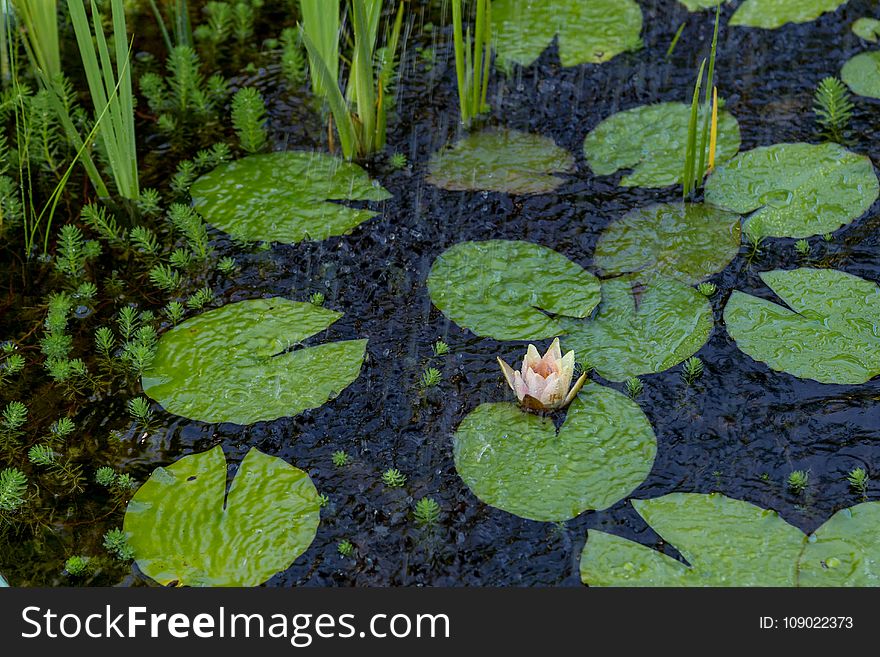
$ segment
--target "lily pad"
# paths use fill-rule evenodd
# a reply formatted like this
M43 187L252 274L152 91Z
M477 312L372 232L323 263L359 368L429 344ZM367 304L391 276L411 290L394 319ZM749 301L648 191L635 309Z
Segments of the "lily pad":
M853 92L859 95L872 98L880 98L880 51L872 51L858 54L847 61L841 71L841 78Z
M543 521L567 520L586 510L607 508L625 497L644 481L651 469L656 452L656 439L650 424L637 404L621 393L594 383L588 383L574 400L558 433L551 419L526 412L513 403L489 403L480 405L463 420L455 435L454 452L456 467L461 477L478 498L487 504L528 519Z
M291 565L309 546L315 537L319 523L320 498L308 475L282 460L251 449L241 464L227 494L227 466L222 449L218 446L209 451L184 457L167 467L156 469L146 483L140 487L126 509L124 529L138 565L144 573L162 585L193 586L257 586Z
M599 238L594 257L594 264L607 276L640 271L658 273L690 283L695 283L724 269L737 254L741 240L739 215L705 205L676 203L653 205L631 211L621 219L609 225Z
M695 12L710 8L714 8L723 3L729 0L677 0L682 4L691 12Z
M876 586L880 581L880 549L876 540L876 529L880 516L880 503L868 502L838 512L809 537L771 511L715 493L711 494L674 493L655 499L633 501L633 506L661 537L678 551L687 563L674 559L646 546L596 530L591 530L581 556L580 569L582 581L592 586L830 586Z
M204 422L227 422L245 424L291 416L321 405L334 397L358 377L368 340L347 340L296 349L302 341L324 330L341 317L341 313L317 306L276 297L238 302L204 313L186 321L161 336L153 363L142 379L143 391L172 413Z
M690 115L690 105L671 102L636 107L615 114L601 122L584 140L584 155L591 169L598 175L610 175L622 169L632 169L631 173L624 175L620 182L622 186L658 188L679 184L682 178ZM737 121L729 112L721 110L718 117L718 134L716 150L716 165L733 157L740 148L740 131Z
M566 335L562 338L564 350L573 349L579 359L585 361L606 379L620 382L634 376L664 371L689 358L705 344L713 327L712 309L707 299L693 288L679 281L665 277L655 276L642 282L638 275L633 274L607 280L602 283L602 300L594 319L583 321L568 319L563 323Z
M801 238L832 232L864 214L877 198L880 188L870 158L850 152L834 142L815 145L804 143L785 143L755 149L741 153L710 175L705 186L705 202L742 214L751 213L744 226L746 233L758 238L771 236Z
M880 37L880 20L866 17L858 18L853 24L851 28L853 33L865 40L871 42L877 42Z
M880 290L875 283L843 272L824 269L801 268L788 271L778 270L762 273L763 280L790 308L737 291L732 294L724 310L724 319L729 333L741 350L753 358L766 363L772 369L824 383L861 384L880 374Z
M426 283L434 304L451 320L481 336L504 340L536 340L558 336L563 332L562 317L582 318L587 316L600 301L600 285L596 277L552 249L529 242L500 240L455 244L438 257L433 264Z
M747 0L741 4L732 17L729 24L770 29L776 29L788 23L803 23L813 21L824 13L834 11L839 7L847 2L847 0Z
M599 63L609 60L618 54L641 47L642 12L635 0L548 0L540 2L526 2L522 0L494 0L492 4L492 22L494 43L498 65L508 69L513 63L530 66L558 35L560 62L566 67L589 63Z
M442 188L455 191L484 190L522 195L552 192L563 183L564 179L551 174L571 172L574 167L574 159L568 151L557 146L551 139L538 135L503 129L489 129L468 136L434 154L429 164L428 182Z
M195 208L214 226L240 239L251 241L267 241L296 243L307 240L317 241L348 233L377 213L371 210L349 207L340 201L380 201L390 198L390 193L372 180L360 166L329 155L311 152L291 151L254 155L222 165L197 179L190 189Z

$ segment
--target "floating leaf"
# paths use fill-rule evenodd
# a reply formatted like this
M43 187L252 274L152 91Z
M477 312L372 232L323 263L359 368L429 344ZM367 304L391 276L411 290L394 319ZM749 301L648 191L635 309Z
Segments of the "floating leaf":
M741 153L710 175L705 186L706 202L742 214L752 213L744 225L746 233L755 237L771 236L801 238L832 232L864 214L877 198L879 186L870 158L848 151L836 143L813 144L799 143L785 143L755 149Z
M607 276L639 271L662 274L689 283L695 283L724 269L738 252L741 240L739 215L701 204L677 204L657 204L631 211L619 220L609 225L601 235L595 250L594 263Z
M714 8L728 0L677 0L682 4L691 12L695 12L710 8Z
M724 319L729 333L741 351L773 368L803 378L813 379L823 383L862 384L880 373L880 288L873 282L839 271L823 269L801 268L788 271L778 270L762 273L761 278L790 308L737 291L732 294L724 310Z
M880 582L880 548L875 540L877 524L880 520L880 503L870 502L839 511L810 537L783 520L774 512L718 494L673 493L656 499L632 501L635 509L661 537L681 554L687 564L640 544L596 530L591 530L581 556L580 571L582 581L592 586L877 586Z
M251 449L240 465L227 495L227 466L222 449L218 446L209 451L184 457L167 467L156 469L146 483L140 487L126 509L124 528L139 568L147 575L162 585L193 586L256 586L288 567L305 551L314 539L319 523L319 496L308 475L282 460Z
M551 174L570 172L574 166L574 159L568 151L557 146L551 139L538 135L503 129L489 129L468 136L434 154L429 164L428 182L442 188L455 191L484 190L523 195L552 192L563 183L564 179Z
M567 520L589 509L604 509L625 497L644 481L651 469L656 451L656 440L650 424L638 405L622 394L594 383L588 383L574 400L558 433L551 419L526 412L513 403L489 403L480 405L463 420L454 437L454 458L459 474L475 495L485 503L525 518L542 521Z
M738 7L730 21L730 25L737 25L755 27L767 29L776 29L788 23L803 23L813 21L824 13L834 11L848 0L747 0Z
M428 291L434 304L451 320L481 336L504 340L535 340L553 337L563 333L562 316L584 318L600 303L600 286L596 277L552 249L525 241L490 240L481 242L465 242L454 245L436 259L427 280Z
M866 17L858 18L853 24L851 28L853 33L865 40L871 42L877 42L880 37L880 20Z
M295 349L304 340L326 329L343 314L324 308L276 297L239 302L206 312L186 321L161 336L155 360L142 379L143 391L172 413L205 422L229 422L245 424L295 415L307 409L316 408L335 396L357 378L366 349L366 340L343 341Z
M711 306L705 297L693 288L673 279L655 276L642 283L635 274L607 280L602 283L602 300L594 319L583 321L569 319L564 322L563 346L565 350L573 349L579 358L587 362L604 378L620 382L634 376L664 371L685 360L699 350L706 342L713 326L713 316Z
M311 152L289 151L249 156L220 166L199 178L190 189L195 208L213 225L240 239L252 241L271 241L293 243L309 240L316 241L347 233L377 213L366 209L356 209L335 201L380 201L390 198L389 192L371 180L363 168L329 155Z
M621 179L620 185L657 188L679 184L682 180L684 156L687 147L690 105L671 102L637 107L617 113L602 121L584 140L584 153L588 164L597 175L610 175L622 169L633 169ZM718 132L715 162L721 163L734 156L740 148L740 131L736 120L728 111L720 111L718 118Z
M559 57L563 67L604 62L623 52L641 48L642 11L634 0L548 0L540 2L526 2L522 0L493 0L492 5L492 23L494 44L499 67L508 68L515 63L526 67L533 63L558 35Z
M880 98L880 51L872 51L858 54L847 61L841 71L841 78L854 93L865 97Z

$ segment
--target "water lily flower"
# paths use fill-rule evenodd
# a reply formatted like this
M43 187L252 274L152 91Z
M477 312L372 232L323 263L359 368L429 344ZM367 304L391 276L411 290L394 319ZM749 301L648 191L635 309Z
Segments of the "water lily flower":
M509 386L516 394L521 405L530 410L541 411L564 408L571 402L583 386L587 377L587 372L583 373L572 387L571 382L574 369L574 350L562 355L559 341L557 337L542 358L534 345L529 345L520 371L516 371L502 359L497 359Z

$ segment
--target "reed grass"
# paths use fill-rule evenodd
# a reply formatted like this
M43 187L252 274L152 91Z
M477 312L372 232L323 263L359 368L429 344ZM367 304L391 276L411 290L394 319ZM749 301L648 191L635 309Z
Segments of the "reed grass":
M61 72L58 26L58 15L57 0L12 0L12 4L15 11L25 29L27 38L26 45L29 55L36 66L46 75L51 78L58 76Z
M340 0L300 0L301 28L313 45L308 51L313 94L326 99L330 86L338 87L339 65Z
M463 31L462 0L452 0L453 36L461 122L468 127L474 118L488 111L487 99L488 81L491 59L491 0L477 0L476 4L474 33L472 39L470 27Z

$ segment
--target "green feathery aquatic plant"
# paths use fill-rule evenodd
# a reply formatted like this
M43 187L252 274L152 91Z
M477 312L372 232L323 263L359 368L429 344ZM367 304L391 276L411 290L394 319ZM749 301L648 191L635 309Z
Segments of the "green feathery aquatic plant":
M846 87L837 77L826 77L819 84L814 95L814 101L813 110L816 116L816 120L822 132L833 140L838 142L842 140L844 131L851 118L854 106Z
M462 0L452 0L453 34L456 71L461 122L468 127L474 118L488 111L487 98L488 80L491 62L491 0L476 0L475 25L472 38L470 26L463 33Z

